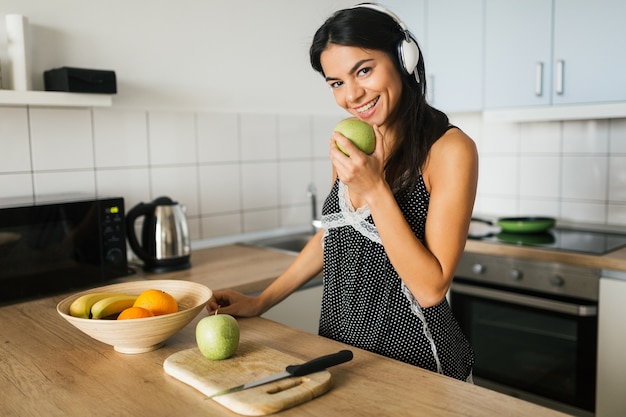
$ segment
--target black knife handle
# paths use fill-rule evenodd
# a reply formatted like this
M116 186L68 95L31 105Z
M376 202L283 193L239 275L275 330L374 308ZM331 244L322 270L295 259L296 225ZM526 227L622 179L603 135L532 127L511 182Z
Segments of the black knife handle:
M349 361L353 358L353 353L349 350L342 350L336 353L323 356L313 359L305 363L298 365L291 365L286 367L286 371L293 376L301 376L316 372L321 371L329 367L334 366Z

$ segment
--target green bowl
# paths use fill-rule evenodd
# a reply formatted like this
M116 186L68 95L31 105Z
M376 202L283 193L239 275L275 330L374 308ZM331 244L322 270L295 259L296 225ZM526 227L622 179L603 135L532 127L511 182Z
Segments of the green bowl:
M503 218L498 220L498 224L503 232L516 233L539 233L544 232L555 226L555 219L547 217L515 217L513 218Z

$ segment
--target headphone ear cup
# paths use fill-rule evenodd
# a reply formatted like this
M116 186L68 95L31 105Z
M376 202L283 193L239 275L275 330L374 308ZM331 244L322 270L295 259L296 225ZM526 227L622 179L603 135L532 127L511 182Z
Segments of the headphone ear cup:
M400 60L407 74L410 74L414 72L417 66L420 54L419 49L416 43L411 39L407 40L403 40L399 47L400 56Z

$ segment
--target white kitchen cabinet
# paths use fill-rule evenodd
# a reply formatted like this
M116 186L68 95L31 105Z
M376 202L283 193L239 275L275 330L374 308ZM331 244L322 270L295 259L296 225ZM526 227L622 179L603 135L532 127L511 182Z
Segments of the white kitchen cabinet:
M484 29L483 12L483 0L430 0L427 4L426 68L428 76L429 101L434 106L446 112L457 112L480 111L483 106L483 33Z
M414 0L410 1L402 0L388 0L381 3L399 17L415 37L423 53L424 52L425 46L426 29L425 26L426 4L426 0Z
M485 108L492 108L540 105L549 104L552 87L550 74L551 60L552 0L485 0Z
M626 362L624 358L626 351L626 274L622 273L611 277L609 273L605 273L606 277L600 279L599 305L598 352L598 364L596 402L596 417L603 417L626 416L626 399L624 383L626 382Z
M623 21L626 16L626 0L555 0L554 52L553 63L563 61L563 83L562 93L553 93L553 104L567 104L626 100L626 78L625 74L626 62L626 26ZM555 82L554 91L558 88Z
M319 322L322 290L322 285L314 285L304 288L293 293L287 298L261 316L311 333L317 334L319 326Z
M623 75L623 69L626 64L626 55L623 50L626 39L626 26L622 22L626 12L626 3L622 0L599 0L592 2L585 0L485 0L485 108L495 108L573 104L583 104L626 100L626 79Z

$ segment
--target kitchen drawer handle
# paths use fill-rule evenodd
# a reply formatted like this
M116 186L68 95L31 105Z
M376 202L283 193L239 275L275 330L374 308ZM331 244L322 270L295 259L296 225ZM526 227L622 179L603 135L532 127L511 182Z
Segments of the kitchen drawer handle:
M451 291L461 294L480 297L492 300L540 309L582 317L593 317L597 316L597 306L593 305L581 305L547 299L533 296L523 295L511 292L484 288L465 284L453 283Z
M556 63L556 94L561 95L564 93L564 60L557 60Z
M542 96L543 92L543 62L537 62L535 70L535 95L538 97Z

